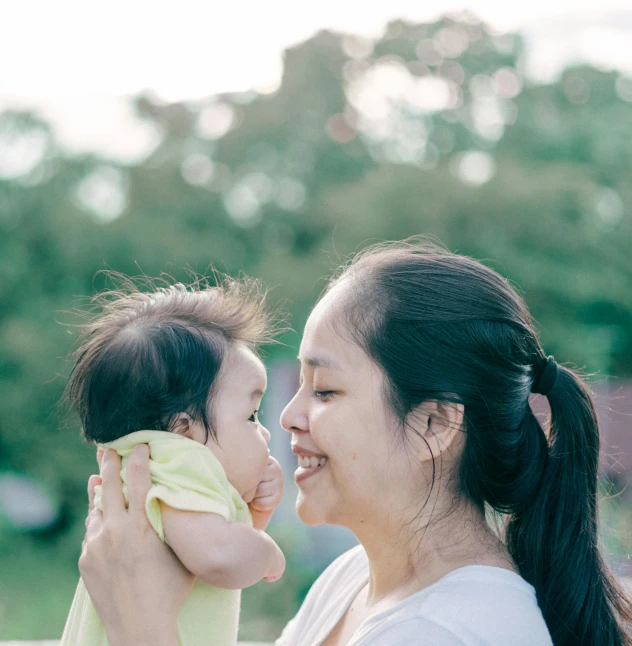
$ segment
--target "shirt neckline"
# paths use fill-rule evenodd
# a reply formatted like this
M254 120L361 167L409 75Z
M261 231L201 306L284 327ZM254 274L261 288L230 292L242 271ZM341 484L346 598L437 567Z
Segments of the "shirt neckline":
M438 580L422 589L412 593L389 608L368 617L360 623L352 637L353 641L349 642L349 646L354 646L358 639L362 638L365 632L386 613L396 612L400 607L409 603L414 597L426 595L441 584L449 580L460 577L465 574L476 571L480 572L493 570L495 575L499 575L516 587L517 582L522 589L526 587L535 595L535 588L516 572L499 566L472 564L457 568L441 576ZM329 629L316 646L320 646L331 633L348 610L359 593L369 582L368 571L347 596L346 602L342 605L340 613L336 614ZM365 561L365 565L368 569L368 558L365 551L361 549L361 554Z

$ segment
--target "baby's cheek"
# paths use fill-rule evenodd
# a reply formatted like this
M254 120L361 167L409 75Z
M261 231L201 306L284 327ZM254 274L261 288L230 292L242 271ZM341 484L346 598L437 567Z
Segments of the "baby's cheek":
M263 476L264 472L267 467L270 455L270 453L267 443L262 448L261 452L259 456L259 469L260 481Z
M247 477L244 496L242 496L246 502L250 502L254 499L258 486L262 479L263 471L262 469L257 469L256 465L253 464L250 472Z

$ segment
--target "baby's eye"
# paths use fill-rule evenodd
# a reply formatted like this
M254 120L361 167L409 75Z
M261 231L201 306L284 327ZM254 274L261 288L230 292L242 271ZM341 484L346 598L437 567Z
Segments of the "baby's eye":
M259 421L259 414L261 411L261 409L256 409L251 416L248 421L256 423L260 422Z

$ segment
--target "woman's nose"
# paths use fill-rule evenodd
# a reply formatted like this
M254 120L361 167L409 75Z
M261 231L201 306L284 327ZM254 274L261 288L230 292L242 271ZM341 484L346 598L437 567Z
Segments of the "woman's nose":
M309 430L306 416L300 408L300 402L299 393L297 393L293 399L289 402L281 414L280 421L281 426L288 432L300 432Z

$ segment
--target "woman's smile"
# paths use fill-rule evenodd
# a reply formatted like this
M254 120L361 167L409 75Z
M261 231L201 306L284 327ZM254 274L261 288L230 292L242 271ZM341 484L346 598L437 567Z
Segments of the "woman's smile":
M321 454L317 454L303 449L295 445L292 449L297 456L298 460L298 468L295 473L295 481L298 483L302 481L321 470L327 464L328 458Z

